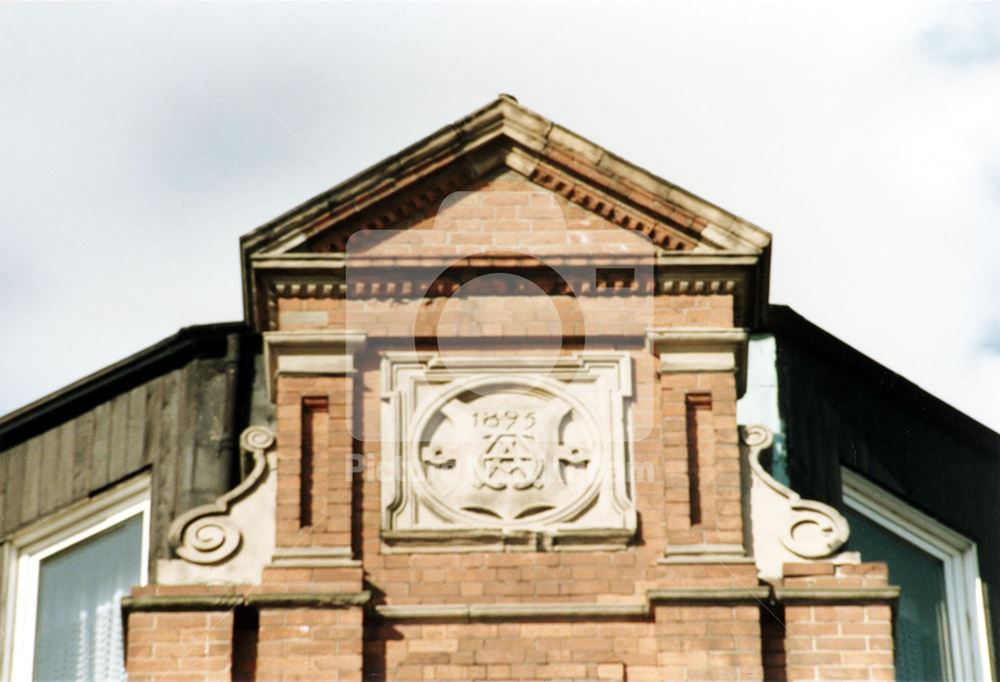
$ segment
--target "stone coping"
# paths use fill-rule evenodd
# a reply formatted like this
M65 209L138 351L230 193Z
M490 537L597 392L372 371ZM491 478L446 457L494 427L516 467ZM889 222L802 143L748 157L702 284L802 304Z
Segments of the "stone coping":
M209 594L157 595L147 595L132 597L122 597L121 606L124 613L140 611L195 611L226 610L244 605L262 608L332 608L356 606L362 606L370 600L370 591L359 592L250 592L246 594Z
M586 618L590 619L609 618L642 618L649 614L648 604L638 603L612 603L606 604L584 603L522 603L517 604L393 605L376 605L375 612L384 619L398 621L421 620L441 620L462 622L517 619L557 619Z
M784 603L847 603L870 602L882 603L895 601L899 596L901 589L897 586L882 586L878 587L774 587L774 596L776 601Z
M455 621L462 622L521 619L625 619L650 617L654 604L754 604L780 603L795 604L822 603L892 603L898 598L900 591L897 586L875 587L784 587L752 586L748 587L670 588L650 589L643 602L596 603L590 602L443 604L374 605L374 612L383 619L394 621ZM367 605L372 595L369 591L353 592L251 592L247 594L220 594L146 595L122 598L121 606L123 613L146 611L200 611L227 610L243 605L261 608L340 608Z
M565 619L574 618L597 619L625 619L650 617L653 603L692 603L709 604L713 603L756 602L765 603L770 597L769 587L754 587L744 588L653 589L647 593L647 599L641 602L603 603L570 602L556 603L448 604L375 605L375 612L384 619L401 621L416 620L478 621L520 619Z

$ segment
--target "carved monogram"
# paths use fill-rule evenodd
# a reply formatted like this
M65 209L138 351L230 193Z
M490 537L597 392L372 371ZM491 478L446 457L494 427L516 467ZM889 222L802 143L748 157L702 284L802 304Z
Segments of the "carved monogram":
M422 473L429 486L445 503L461 511L483 516L487 522L525 519L552 510L582 494L592 476L594 467L589 467L593 445L592 430L564 399L539 391L530 392L502 385L484 393L467 393L445 402L428 425L421 442Z
M382 365L383 541L395 543L433 544L437 542L512 542L524 532L550 536L558 543L625 543L634 532L636 519L631 489L625 400L631 395L631 365L627 354L602 352L560 356L557 360L525 357L451 357L446 361L433 354L385 354Z

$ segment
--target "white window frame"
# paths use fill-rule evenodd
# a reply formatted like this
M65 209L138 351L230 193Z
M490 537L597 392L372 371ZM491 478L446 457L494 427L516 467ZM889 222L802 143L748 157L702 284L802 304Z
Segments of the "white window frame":
M993 682L995 673L991 666L983 584L979 576L976 543L923 513L857 473L842 467L841 472L844 502L846 506L942 562L944 570L948 633L948 673L951 680L979 680Z
M142 538L140 584L145 585L148 579L150 504L150 476L144 473L96 496L76 503L65 509L32 523L9 538L6 556L6 598L4 621L9 626L4 628L4 662L2 677L4 681L31 680L33 675L39 568L43 559L141 514L142 518Z

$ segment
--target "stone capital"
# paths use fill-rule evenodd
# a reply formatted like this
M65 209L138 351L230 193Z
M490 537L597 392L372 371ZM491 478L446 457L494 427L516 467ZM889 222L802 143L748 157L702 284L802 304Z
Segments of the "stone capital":
M664 327L647 330L647 348L660 358L658 370L662 373L726 372L736 374L737 394L743 395L746 383L748 335L745 330L737 328L692 328Z
M354 354L366 342L366 333L355 330L335 330L337 331L267 332L263 333L263 350L268 394L271 400L275 400L278 375L303 375L334 376L354 373Z

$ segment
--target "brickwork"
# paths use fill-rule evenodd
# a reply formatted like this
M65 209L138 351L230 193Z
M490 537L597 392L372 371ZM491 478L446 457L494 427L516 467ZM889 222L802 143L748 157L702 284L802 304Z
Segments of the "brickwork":
M746 586L758 584L753 565L725 566L658 565L657 560L663 556L669 526L675 523L675 499L663 473L664 462L658 421L654 418L643 436L634 443L638 511L643 521L642 535L636 545L623 552L515 553L477 553L384 554L380 536L380 482L375 474L380 466L379 420L381 407L377 350L368 348L355 359L363 382L363 450L371 456L362 491L363 509L363 562L368 579L393 603L417 603L432 598L437 602L500 602L526 599L544 601L591 600L598 593L613 601L634 601L652 587L684 585ZM690 376L703 391L717 391L720 397L712 409L730 412L719 418L720 437L732 440L732 456L736 456L735 401L731 374ZM659 412L651 382L656 380L653 358L647 352L634 353L637 383L635 425L642 426L649 415ZM684 395L678 392L682 436L684 432ZM736 474L733 505L739 514L739 482ZM691 534L686 524L680 536L690 543ZM677 484L686 491L686 477L675 477ZM738 530L731 536L736 543L743 541ZM681 516L687 518L686 506Z
M594 212L581 207L511 171L506 171L482 179L445 197L444 201L429 205L409 218L393 225L388 239L380 232L355 232L345 249L350 253L364 253L371 256L436 255L464 257L482 246L495 251L529 251L536 254L565 254L569 249L592 256L602 254L649 254L651 241L639 234L622 229ZM311 247L318 252L329 250L334 244L320 240ZM343 230L347 232L366 226L363 222L358 226L348 225Z
M300 608L296 609L262 608L259 614L260 627L257 648L256 674L258 680L272 680L276 682L295 682L311 680L329 680L333 682L359 682L362 678L362 609L356 607L336 609Z
M558 333L579 336L644 336L649 326L728 327L733 325L733 295L716 291L653 297L654 290L638 291L638 296L620 296L613 283L598 283L586 268L583 279L572 282L574 297L534 289L528 294L482 295L473 300L449 301L450 293L432 291L423 299L429 281L417 286L397 285L380 277L366 289L348 288L348 298L278 297L277 318L281 330L291 331L343 326L365 329L369 336L409 338L434 334L458 337L496 336L501 338L542 337ZM445 263L479 253L514 252L540 257L541 261L582 254L597 268L601 258L631 257L640 269L634 286L652 286L641 270L652 268L653 247L645 237L625 230L597 215L510 172L483 181L385 232L357 233L347 247L351 257L446 257ZM352 282L367 282L360 265L348 268L348 279ZM294 315L305 311L322 314L305 318ZM574 270L559 270L566 277Z
M263 585L260 589L264 589L268 592L311 592L317 590L348 593L362 590L362 574L360 566L319 566L315 567L265 567L263 574Z
M556 333L579 336L585 331L588 336L617 335L643 336L650 325L669 327L731 327L733 320L733 301L731 296L720 294L700 296L678 295L668 297L669 305L660 302L659 297L650 302L641 298L627 299L596 295L579 297L526 295L488 296L475 301L431 296L425 299L346 300L334 298L300 298L282 297L277 300L278 317L282 331L306 331L330 327L341 328L364 328L370 336L409 339L415 336L427 336L435 330L442 336L479 338L485 336L509 339L528 336L543 338ZM304 322L285 313L317 312L323 316ZM563 320L572 322L583 318L583 329L569 325L563 327ZM440 325L431 324L440 319ZM578 306L579 314L572 310Z
M787 681L894 680L892 610L890 603L861 603L832 599L810 604L787 604L784 613L786 627L784 645L787 662ZM835 566L829 564L787 565L782 586L789 588L832 587L840 588L863 587L885 587L888 583L885 563L868 564Z
M319 546L324 547L351 547L352 501L352 479L350 469L350 455L354 449L350 431L346 426L352 420L352 376L315 377L281 377L277 402L278 450L277 547ZM307 455L306 477L303 479L303 452ZM303 516L303 503L309 506Z
M734 378L731 374L716 373L702 374L664 373L660 375L660 409L662 429L662 456L665 461L664 493L668 510L667 545L720 544L741 546L743 542L739 438L736 423L736 394Z
M652 619L646 622L622 622L618 621L436 624L384 624L373 635L380 645L368 647L368 661L370 669L391 680L680 680L762 680L757 609L752 606L657 606Z
M231 679L233 614L228 611L130 613L127 623L126 665L130 682L227 682Z

